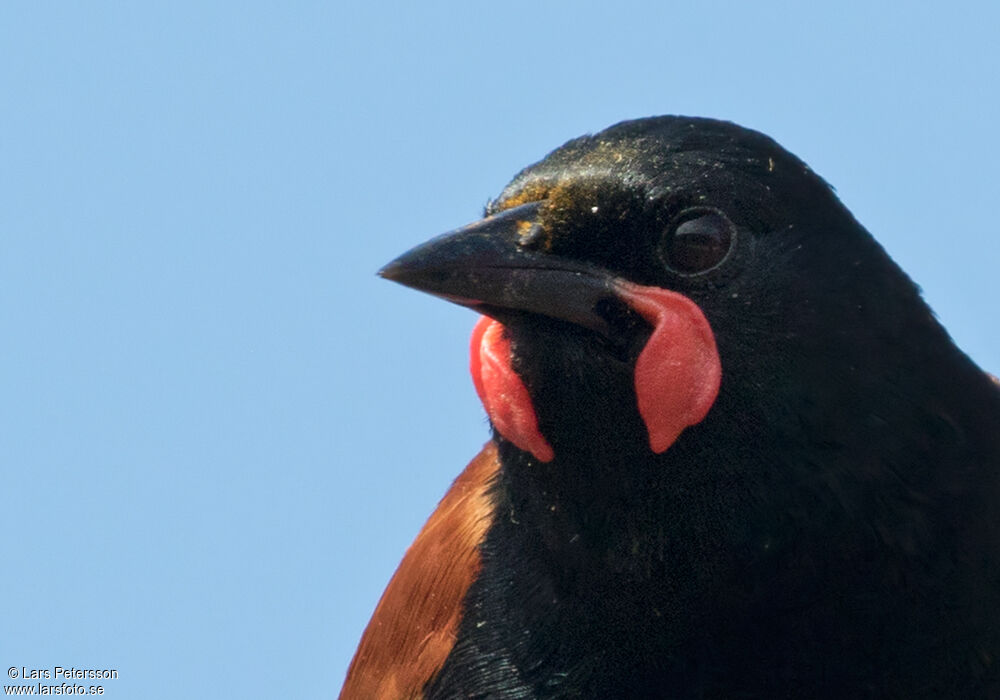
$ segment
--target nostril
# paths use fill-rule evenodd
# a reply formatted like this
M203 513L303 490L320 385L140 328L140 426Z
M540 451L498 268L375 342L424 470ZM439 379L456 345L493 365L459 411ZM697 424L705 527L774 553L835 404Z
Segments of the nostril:
M517 231L518 239L517 244L521 249L528 250L539 250L546 251L550 246L550 242L549 238L541 224L536 221L523 220L517 222Z

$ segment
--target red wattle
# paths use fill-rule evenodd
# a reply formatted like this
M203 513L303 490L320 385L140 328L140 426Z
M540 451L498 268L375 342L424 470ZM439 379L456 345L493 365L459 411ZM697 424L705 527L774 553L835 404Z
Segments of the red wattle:
M699 423L707 414L717 397L721 381L721 365L712 330L700 308L686 296L669 290L619 281L616 285L617 294L634 310L653 326L653 332L637 359L634 379L639 411L648 431L650 447L656 453L661 453L671 446L685 428Z
M494 426L503 436L517 447L534 455L539 461L548 462L554 458L554 451L540 432L536 414L529 394L521 379L512 368L510 342L504 335L504 327L499 322L485 316L480 318L473 330L471 338L470 367L476 390Z

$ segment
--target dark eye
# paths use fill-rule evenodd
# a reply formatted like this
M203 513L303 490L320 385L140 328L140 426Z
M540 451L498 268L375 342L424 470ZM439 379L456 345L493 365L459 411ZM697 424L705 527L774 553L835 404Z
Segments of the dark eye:
M720 211L707 208L693 208L681 212L670 224L664 234L661 244L661 254L666 265L675 271L684 274L696 274L709 270L722 262L729 252L735 239L735 229L731 221Z

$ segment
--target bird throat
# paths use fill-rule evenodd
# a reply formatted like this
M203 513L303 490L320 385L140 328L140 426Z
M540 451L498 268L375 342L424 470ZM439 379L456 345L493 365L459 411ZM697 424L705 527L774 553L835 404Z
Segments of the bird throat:
M634 384L639 413L647 429L650 449L655 453L662 453L675 442L683 430L702 421L716 400L721 382L721 364L711 327L698 305L685 296L670 290L616 281L615 293L654 328L635 365ZM501 322L483 316L472 332L470 368L476 390L495 429L506 439L542 462L549 462L555 457L554 450L539 429L537 414L527 387L513 368L510 340Z

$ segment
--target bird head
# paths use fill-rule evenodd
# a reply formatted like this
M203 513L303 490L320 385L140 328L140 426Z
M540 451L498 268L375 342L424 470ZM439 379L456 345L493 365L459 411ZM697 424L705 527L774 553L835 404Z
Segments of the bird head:
M663 116L621 123L593 136L574 139L519 174L487 208L484 219L420 245L383 268L382 276L477 310L488 318L473 333L472 364L474 380L499 437L544 463L564 456L607 464L626 460L665 463L724 443L730 456L745 448L742 439L777 439L794 428L786 417L799 415L813 432L835 434L844 415L817 415L815 406L834 404L861 411L886 358L904 345L926 341L935 349L944 337L913 285L842 205L827 184L799 160L762 134L720 121Z
M943 687L941 678L965 678L970 659L995 659L997 479L1000 391L949 339L912 283L810 168L762 134L718 120L663 117L625 122L567 143L519 174L487 208L483 219L420 245L383 268L381 275L483 313L471 337L471 374L492 423L494 441L472 465L480 491L459 480L439 512L452 513L452 495L478 504L463 524L433 517L416 552L439 551L440 538L476 531L474 567L461 569L474 581L462 596L465 615L434 688L458 688L472 676L483 695L502 687L563 696L583 687L596 696L651 697L669 687L675 696L854 696L877 687L911 689L882 695L913 697L915 688ZM436 582L413 554L394 580Z

